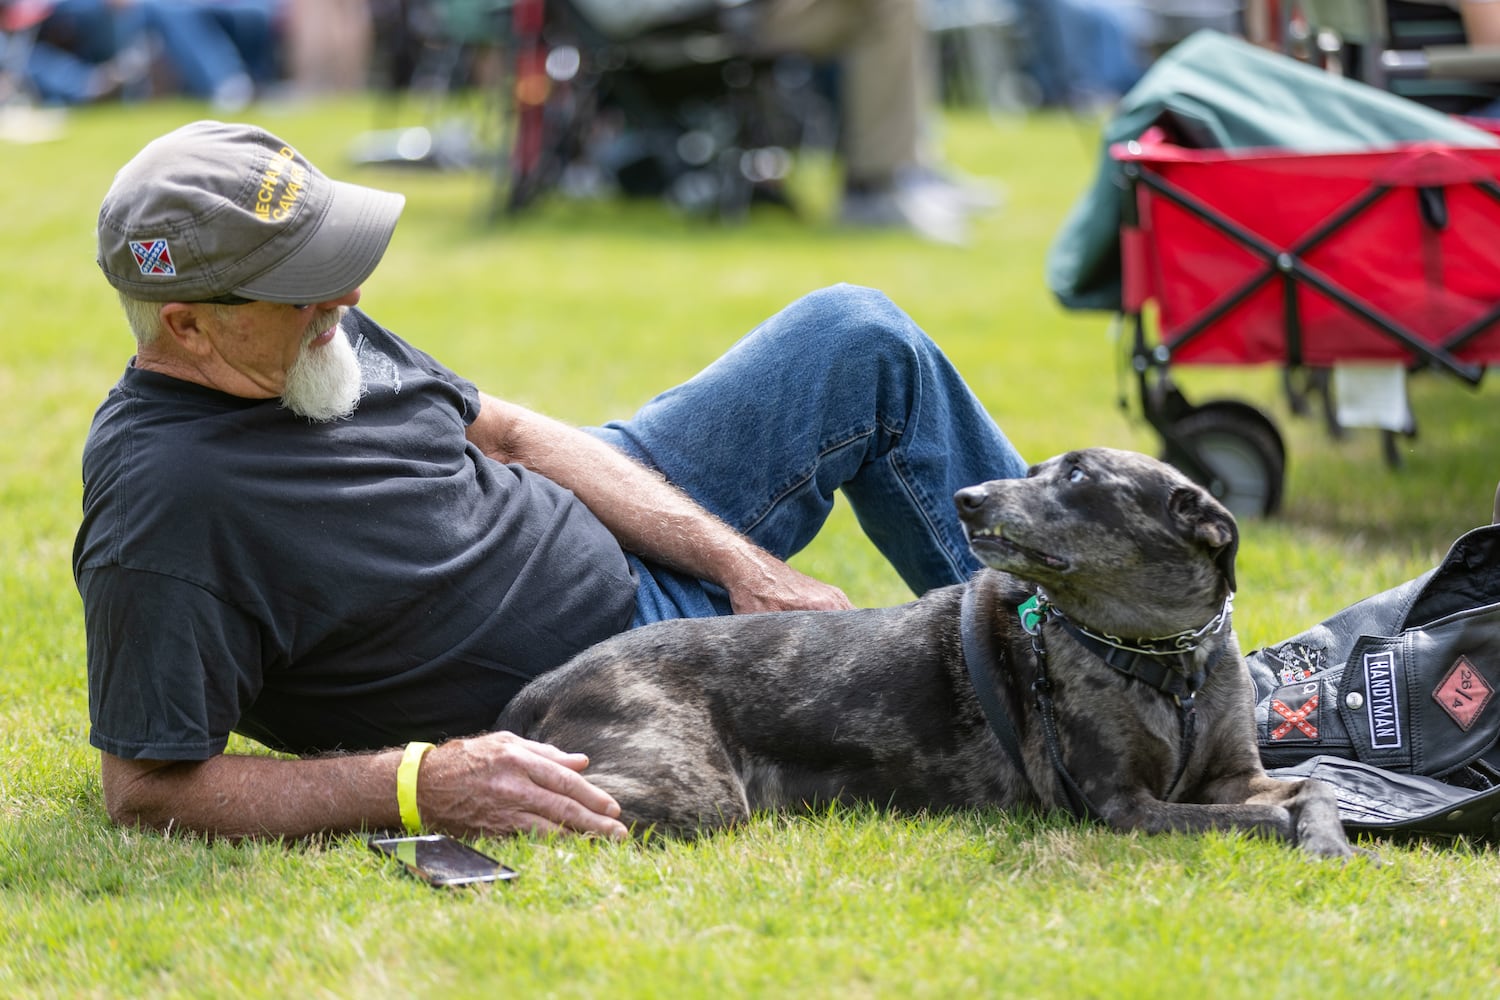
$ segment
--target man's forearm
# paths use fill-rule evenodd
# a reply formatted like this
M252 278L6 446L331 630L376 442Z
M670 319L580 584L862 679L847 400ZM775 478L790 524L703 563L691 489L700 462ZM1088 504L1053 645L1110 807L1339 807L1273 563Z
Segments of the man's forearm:
M605 525L626 549L683 572L724 585L770 556L705 510L662 477L581 430L527 410L487 398L486 405L503 408L504 420L495 422L493 434L473 435L480 447L497 460L522 464L572 491Z
M395 775L401 751L296 760L242 755L221 755L201 762L126 762L105 753L101 763L106 806L115 822L164 830L177 829L230 838L263 836L300 837L318 833L400 827L399 810L395 794Z
M840 589L803 575L719 520L659 475L584 431L485 395L480 417L470 429L470 438L493 459L522 464L572 491L618 539L623 548L657 563L725 587L735 612L848 608L850 602Z
M164 830L177 829L218 837L300 837L319 833L402 828L396 776L403 751L395 749L370 754L291 759L226 754L195 762L131 761L103 754L101 771L106 807L116 823ZM503 731L445 742L422 757L416 780L416 803L424 829L463 836L504 834L519 831L570 831L612 837L624 837L618 802L581 776L589 759Z

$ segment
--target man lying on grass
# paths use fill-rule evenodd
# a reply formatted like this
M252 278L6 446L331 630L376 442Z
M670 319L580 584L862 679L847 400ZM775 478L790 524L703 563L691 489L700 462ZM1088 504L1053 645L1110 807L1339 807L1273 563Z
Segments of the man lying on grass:
M696 377L649 402L630 420L577 430L488 394L354 308L392 237L403 197L330 180L283 140L251 126L198 121L151 142L119 172L98 214L98 264L121 298L137 352L97 412L83 455L84 511L73 560L86 620L92 744L101 751L104 800L116 822L237 836L416 827L464 835L559 829L623 837L617 803L584 779L585 757L490 729L503 707L527 681L605 637L655 620L759 611L848 607L844 593L784 563L818 532L841 488L868 534L916 593L964 580L976 569L950 498L971 483L1024 473L1025 465L943 355L912 320L877 292L844 286L810 294L769 319ZM233 731L296 758L224 753Z

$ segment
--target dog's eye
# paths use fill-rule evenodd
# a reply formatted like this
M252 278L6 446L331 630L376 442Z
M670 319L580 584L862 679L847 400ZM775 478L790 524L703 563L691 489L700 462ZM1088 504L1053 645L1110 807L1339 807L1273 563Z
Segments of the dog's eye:
M1087 477L1086 471L1080 466L1075 465L1070 468L1068 476L1070 482L1075 484L1083 482Z

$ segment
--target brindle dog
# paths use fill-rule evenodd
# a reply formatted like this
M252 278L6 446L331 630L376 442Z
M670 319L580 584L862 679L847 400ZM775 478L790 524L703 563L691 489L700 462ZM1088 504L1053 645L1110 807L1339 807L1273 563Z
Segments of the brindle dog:
M499 727L591 756L590 779L620 800L628 826L687 836L743 820L756 810L862 800L905 810L977 807L1064 809L1101 819L1116 829L1155 832L1240 828L1284 838L1319 856L1351 855L1331 788L1316 782L1268 778L1255 747L1251 683L1228 618L1238 537L1235 519L1217 500L1168 465L1136 453L1090 448L1034 466L1026 479L995 481L961 490L954 498L973 550L986 566L966 584L937 589L904 606L841 612L788 612L660 623L606 640L528 686L499 719Z

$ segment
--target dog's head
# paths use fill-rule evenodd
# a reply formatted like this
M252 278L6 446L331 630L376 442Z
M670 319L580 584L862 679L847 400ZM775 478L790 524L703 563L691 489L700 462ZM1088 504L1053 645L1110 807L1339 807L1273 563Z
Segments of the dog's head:
M1025 479L997 480L960 490L954 500L973 551L984 564L1043 586L1053 601L1070 614L1101 628L1126 628L1119 635L1140 635L1194 627L1213 615L1235 586L1234 563L1239 536L1233 515L1209 493L1169 465L1143 454L1095 447L1060 455L1030 469Z

